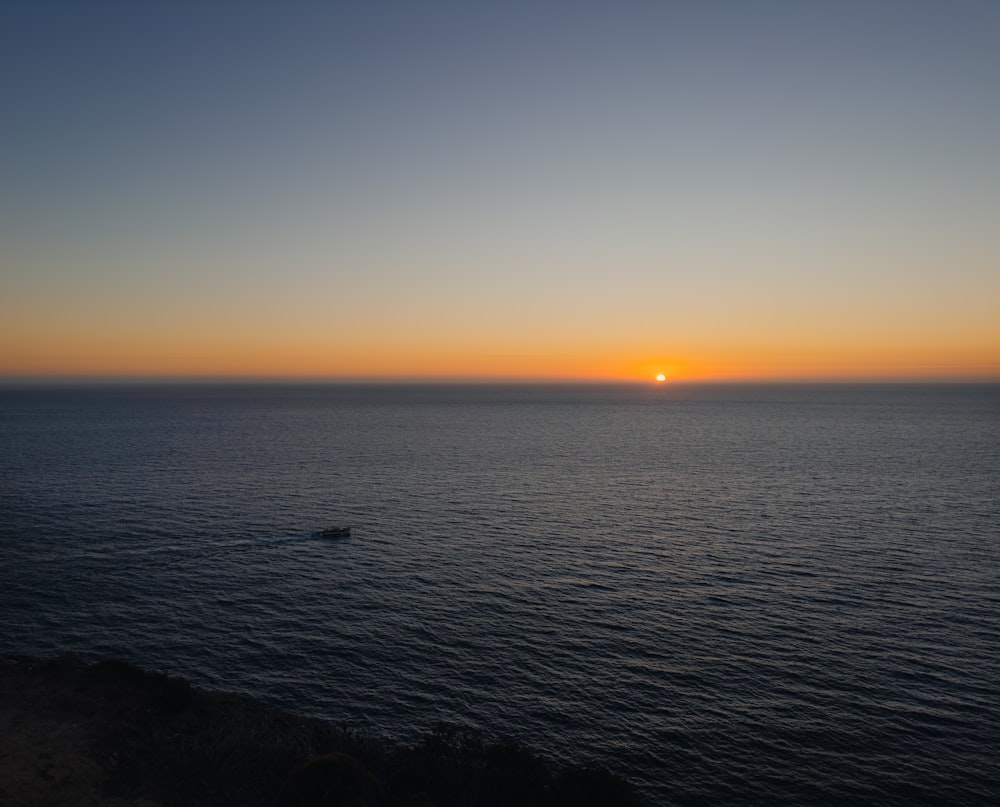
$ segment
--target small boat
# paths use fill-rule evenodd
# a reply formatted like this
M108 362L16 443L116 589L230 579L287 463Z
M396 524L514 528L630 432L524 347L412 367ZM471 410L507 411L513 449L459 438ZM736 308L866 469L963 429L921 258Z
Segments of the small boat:
M315 534L322 538L337 538L350 536L351 526L334 526L322 530Z

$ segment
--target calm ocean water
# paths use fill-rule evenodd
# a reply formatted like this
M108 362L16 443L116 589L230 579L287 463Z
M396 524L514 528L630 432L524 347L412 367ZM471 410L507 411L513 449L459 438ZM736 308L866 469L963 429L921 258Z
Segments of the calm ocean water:
M559 761L598 761L633 780L653 804L994 804L1000 793L1000 385L645 387L138 386L0 389L0 652L123 658L291 709L409 741L442 719L511 737ZM354 525L352 538L334 541L311 538L311 531L339 522Z

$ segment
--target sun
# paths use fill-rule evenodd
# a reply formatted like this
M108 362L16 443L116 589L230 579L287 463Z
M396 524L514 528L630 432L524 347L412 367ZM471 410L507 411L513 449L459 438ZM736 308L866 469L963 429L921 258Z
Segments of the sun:
M665 382L667 377L663 374L661 373L657 375L655 380L658 382Z

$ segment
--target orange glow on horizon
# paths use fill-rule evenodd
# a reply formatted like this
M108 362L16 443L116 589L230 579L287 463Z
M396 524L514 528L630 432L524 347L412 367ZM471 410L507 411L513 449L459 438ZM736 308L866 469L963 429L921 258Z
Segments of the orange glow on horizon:
M991 351L968 352L959 359L948 352L902 351L886 355L828 351L797 354L762 351L672 358L656 357L636 361L616 355L561 351L531 353L473 346L466 350L438 351L392 345L361 346L354 350L321 349L293 343L236 344L190 338L183 340L99 340L67 342L62 347L35 345L33 350L0 350L0 377L139 377L270 378L280 379L313 378L365 380L486 380L638 382L653 380L658 383L723 381L953 379L1000 380L1000 359Z
M680 341L668 352L650 352L637 338L612 340L593 330L513 333L477 330L474 323L402 324L394 332L378 331L357 321L316 317L258 317L249 326L245 320L199 317L181 322L165 314L95 322L86 311L67 309L42 318L27 312L0 322L0 377L167 377L388 380L488 380L632 382L649 383L662 374L666 382L949 379L1000 380L1000 337L974 332L951 344L936 344L927 339L893 343L864 334L838 346L815 336L785 345L777 335L758 336L756 343L729 332L718 331ZM647 344L657 339L656 333L641 335Z

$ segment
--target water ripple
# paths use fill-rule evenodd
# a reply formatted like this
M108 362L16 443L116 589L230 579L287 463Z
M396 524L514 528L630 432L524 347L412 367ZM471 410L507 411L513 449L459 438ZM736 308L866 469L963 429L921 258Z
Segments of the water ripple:
M996 728L1000 723L1000 604L996 526L1000 521L1000 398L996 388L744 388L651 398L648 390L236 388L0 392L0 651L121 656L284 707L411 740L441 718L512 736L562 761L598 761L632 778L655 804L993 804L1000 800ZM348 541L319 541L311 532L331 522L356 525Z

